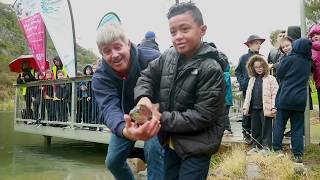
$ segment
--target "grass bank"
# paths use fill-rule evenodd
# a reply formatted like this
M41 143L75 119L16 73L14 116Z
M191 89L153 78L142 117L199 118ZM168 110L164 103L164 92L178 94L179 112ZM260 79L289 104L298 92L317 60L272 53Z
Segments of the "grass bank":
M14 110L15 104L14 105L14 100L10 99L12 100L5 99L5 100L0 101L0 111L3 111Z
M320 146L313 144L305 148L305 155L303 156L304 166L304 170L301 174L295 173L295 169L302 168L301 164L297 164L292 161L291 153L287 152L284 156L279 157L277 153L271 153L270 155L266 156L259 155L259 154L251 156L246 156L246 152L248 149L248 147L244 145L237 145L227 149L223 147L222 150L213 156L211 161L210 168L207 180L226 179L246 179L247 176L246 171L246 166L247 162L254 163L260 168L259 179L280 179L278 180L287 179L309 179L313 180L320 179Z

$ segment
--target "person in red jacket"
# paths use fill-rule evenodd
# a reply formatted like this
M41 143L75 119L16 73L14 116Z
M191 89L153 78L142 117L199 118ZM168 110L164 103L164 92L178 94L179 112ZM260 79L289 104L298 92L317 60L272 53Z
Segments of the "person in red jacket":
M318 98L318 102L320 102L320 24L317 24L312 26L308 34L308 35L312 42L312 58L314 67L313 72L313 76L317 90ZM319 105L319 109L320 111L320 107ZM319 116L320 118L320 114L319 112Z

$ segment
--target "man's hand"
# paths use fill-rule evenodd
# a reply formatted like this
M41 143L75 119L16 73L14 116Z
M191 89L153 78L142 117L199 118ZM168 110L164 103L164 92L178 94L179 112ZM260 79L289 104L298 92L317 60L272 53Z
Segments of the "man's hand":
M138 126L136 123L132 122L132 121L129 115L125 114L124 117L126 124L124 129L123 130L123 135L127 138L131 140L144 140L144 141L149 139L156 135L159 131L161 127L160 122L160 118L161 114L158 112L160 114L155 115L151 120L146 122L143 124Z
M271 69L273 68L273 64L268 64L270 70Z

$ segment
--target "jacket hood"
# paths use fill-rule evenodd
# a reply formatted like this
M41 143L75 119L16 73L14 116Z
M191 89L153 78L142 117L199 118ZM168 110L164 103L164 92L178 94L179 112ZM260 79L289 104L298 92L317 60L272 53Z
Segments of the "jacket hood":
M226 55L222 52L217 50L217 49L214 43L211 42L211 43L204 42L200 48L198 52L198 56L209 56L215 59L220 65L223 71L225 71L226 68L229 63L228 64L228 59Z
M298 39L301 38L301 30L299 26L289 26L287 30L287 36L291 38L293 41Z
M320 34L320 24L316 24L312 26L309 31L308 36L310 38L311 38L315 35L313 34Z
M311 58L311 54L312 42L310 40L306 39L297 39L297 40L293 42L293 46L292 53L290 54L296 55L294 54L298 54L306 58Z

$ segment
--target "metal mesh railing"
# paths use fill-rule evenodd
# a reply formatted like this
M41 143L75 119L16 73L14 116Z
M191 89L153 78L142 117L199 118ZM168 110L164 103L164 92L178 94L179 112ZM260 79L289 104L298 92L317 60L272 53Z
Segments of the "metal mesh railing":
M81 77L60 80L54 80L36 81L23 85L16 85L16 96L15 117L16 123L37 124L46 126L63 127L77 127L86 128L90 130L97 130L105 126L101 120L100 113L97 106L93 92L91 88L91 76Z

